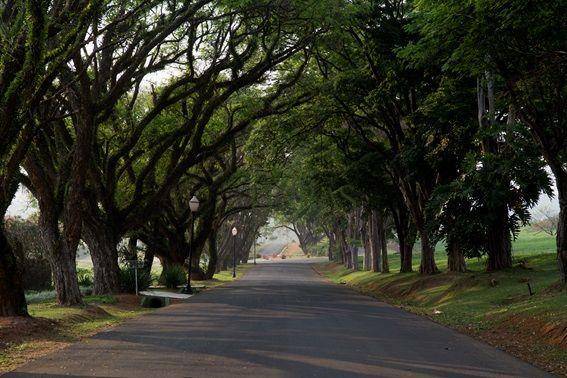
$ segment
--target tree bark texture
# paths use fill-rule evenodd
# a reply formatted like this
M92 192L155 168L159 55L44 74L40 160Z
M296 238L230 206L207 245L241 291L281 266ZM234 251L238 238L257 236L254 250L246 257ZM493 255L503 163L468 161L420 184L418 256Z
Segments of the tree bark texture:
M44 210L40 214L39 224L48 252L54 285L58 304L68 306L83 304L82 296L79 287L76 266L76 249L72 249L65 241L60 232L58 220L56 216L51 216L56 213Z
M118 276L119 272L117 244L118 244L119 238L104 227L100 225L96 227L90 225L84 227L84 240L88 246L93 264L94 276L94 280L93 295L99 295L110 294L119 292L120 288Z
M21 280L21 276L19 267L17 263L16 255L12 247L7 240L3 224L0 224L0 316L4 317L9 316L28 316L27 305Z
M387 246L387 239L386 235L385 222L383 214L379 214L377 218L377 227L379 242L380 244L379 248L381 252L382 262L382 273L389 273L389 266Z
M454 242L448 242L447 246L448 264L448 271L453 272L457 272L459 273L466 272L466 264L464 256L458 244Z
M497 217L490 230L487 242L487 252L488 256L487 265L487 271L496 271L512 267L511 240L510 231L507 226L508 212L507 206L500 206L495 212Z

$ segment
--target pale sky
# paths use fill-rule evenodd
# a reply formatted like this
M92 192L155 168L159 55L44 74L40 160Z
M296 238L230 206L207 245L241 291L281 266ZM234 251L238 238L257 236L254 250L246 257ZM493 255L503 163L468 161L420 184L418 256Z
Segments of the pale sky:
M30 202L29 195L21 188L17 192L15 197L11 205L8 209L7 215L14 216L19 216L24 218L28 217L36 211ZM550 211L553 213L559 213L559 206L557 196L550 198L545 195L541 195L538 204L531 210L534 219L538 219L542 217L539 211Z

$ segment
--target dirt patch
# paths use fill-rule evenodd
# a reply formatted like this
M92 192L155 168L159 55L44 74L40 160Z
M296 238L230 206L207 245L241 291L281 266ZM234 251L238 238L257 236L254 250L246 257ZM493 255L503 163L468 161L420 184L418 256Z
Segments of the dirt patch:
M298 243L289 243L284 247L279 256L281 258L283 258L304 257L305 255Z
M8 347L13 342L28 338L39 333L44 333L46 329L54 328L58 324L52 320L41 318L23 317L10 317L8 318L0 318L0 351Z
M140 297L133 294L121 294L113 296L116 298L117 302L114 306L123 309L127 310L139 308L141 299Z
M545 322L533 317L530 317L522 315L513 315L505 318L498 326L492 330L496 332L506 332L511 330L520 338L526 338L535 337L539 340L551 345L555 345L567 350L567 322L563 321L553 322Z
M101 303L100 306L94 303L78 308L69 308L68 313L55 319L48 319L41 317L24 317L0 318L0 375L34 359L60 349L64 348L72 343L97 333L116 324L116 318L109 311L113 309L131 312L134 316L140 309L139 297L128 294L114 296L117 302L111 304Z
M513 315L505 318L489 329L480 331L469 329L462 329L460 330L477 337L490 344L506 351L524 360L529 361L542 368L555 374L563 376L567 376L567 363L547 358L548 354L543 352L548 348L557 347L567 352L567 322L546 322L533 317L522 315Z

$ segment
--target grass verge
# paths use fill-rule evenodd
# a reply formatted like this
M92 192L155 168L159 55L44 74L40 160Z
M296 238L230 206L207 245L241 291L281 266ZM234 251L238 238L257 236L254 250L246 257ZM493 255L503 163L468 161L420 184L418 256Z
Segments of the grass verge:
M426 277L413 273L376 273L365 271L354 272L334 263L324 263L316 266L317 271L335 283L344 284L364 294L369 295L417 314L428 316L435 321L476 337L556 374L567 375L567 293L559 287L555 254L540 254L523 257L514 268L502 272L486 273L475 264L468 265L478 269L464 274L444 273ZM527 286L528 281L535 291L534 295L529 294Z
M249 263L247 264L241 264L237 266L236 273L236 279L232 277L233 269L229 269L215 274L213 279L209 280L199 281L195 281L195 285L204 285L207 289L216 287L227 283L232 282L244 276L254 265Z

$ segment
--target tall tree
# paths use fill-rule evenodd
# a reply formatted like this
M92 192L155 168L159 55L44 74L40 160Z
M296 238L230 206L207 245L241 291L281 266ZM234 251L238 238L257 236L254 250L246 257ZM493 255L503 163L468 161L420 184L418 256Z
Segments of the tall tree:
M71 3L63 1L17 1L0 2L0 66L0 153L0 232L0 316L27 314L26 304L19 276L19 271L14 254L4 234L3 225L4 215L13 197L18 184L19 164L23 160L35 134L40 126L35 117L38 106L43 99L46 89L55 78L58 72L83 45L88 28L102 1L79 1Z
M485 77L488 72L494 83L499 84L502 95L506 97L509 108L506 110L514 121L519 121L528 128L543 157L553 173L557 187L560 207L560 230L557 236L557 251L559 270L562 282L567 283L567 175L566 165L567 157L566 111L567 87L566 80L567 60L565 56L567 27L564 15L567 9L567 4L560 0L542 2L528 1L486 1L470 2L421 0L416 2L416 21L425 46L436 46L438 58L443 59L445 69L479 78Z

